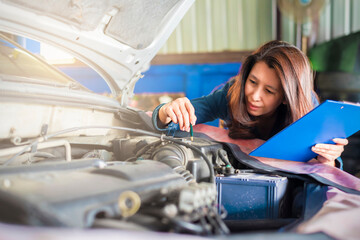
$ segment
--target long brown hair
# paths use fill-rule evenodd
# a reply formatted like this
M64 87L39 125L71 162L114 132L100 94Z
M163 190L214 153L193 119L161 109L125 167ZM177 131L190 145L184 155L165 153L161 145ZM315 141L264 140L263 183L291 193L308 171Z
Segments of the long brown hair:
M245 59L241 67L239 74L235 77L235 81L229 90L228 95L230 111L231 121L227 126L229 129L229 136L233 138L259 138L256 127L260 118L256 118L248 114L246 106L244 89L246 81L251 70L256 63L261 61L267 64L269 68L274 69L280 80L283 89L286 104L281 104L278 108L278 116L275 128L272 130L274 134L303 116L313 108L312 95L317 98L316 94L313 90L313 73L309 62L307 58L299 49L292 45L282 41L275 40L267 43L262 46Z

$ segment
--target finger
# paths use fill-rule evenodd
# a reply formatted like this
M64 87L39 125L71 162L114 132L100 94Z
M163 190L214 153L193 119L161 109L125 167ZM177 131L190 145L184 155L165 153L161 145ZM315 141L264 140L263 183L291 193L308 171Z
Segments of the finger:
M344 138L346 139L338 138L334 138L333 141L334 142L337 144L344 145L344 146L348 144L348 139Z
M182 130L183 130L184 125L182 113L178 104L174 104L174 112L177 118L177 121L179 125L181 131Z
M189 131L190 129L190 125L189 114L186 107L185 108L185 103L184 103L180 105L180 110L182 114L184 126L183 125L183 130Z
M176 124L178 122L176 114L174 111L173 107L170 103L169 106L168 105L165 109L165 115L169 117L173 123L174 122Z
M322 151L337 152L342 153L344 150L344 145L328 144L317 144L314 146L316 150L317 149L318 149Z
M186 101L185 104L185 106L187 110L189 113L190 121L192 125L195 125L196 121L195 110L193 106L190 101Z
M312 149L313 153L314 152L321 156L322 156L328 159L329 160L333 160L340 156L341 154L342 153L338 151L334 151L326 149L321 149L314 147Z
M322 148L312 147L311 150L316 153L319 154L326 154L331 155L335 158L340 157L340 156L343 151L343 149L326 149Z
M313 151L319 154L320 153L325 153L333 155L338 157L339 156L342 154L343 150L344 149L331 149L329 150L330 149L315 148L316 147L312 148Z

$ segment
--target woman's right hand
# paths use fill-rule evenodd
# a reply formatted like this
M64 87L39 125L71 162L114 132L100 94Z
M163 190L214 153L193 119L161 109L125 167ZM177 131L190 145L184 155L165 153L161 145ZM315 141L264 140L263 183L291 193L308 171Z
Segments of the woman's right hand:
M182 98L179 98L164 105L160 108L159 113L159 117L160 121L164 124L168 124L171 121L179 124L180 130L185 131L190 131L190 123L194 126L196 121L195 110L189 99L185 97Z

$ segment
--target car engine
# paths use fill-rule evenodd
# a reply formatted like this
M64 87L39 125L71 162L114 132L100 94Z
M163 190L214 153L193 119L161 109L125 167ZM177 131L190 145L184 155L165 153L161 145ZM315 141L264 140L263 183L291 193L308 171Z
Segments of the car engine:
M0 221L10 223L29 225L86 228L112 228L132 230L149 230L184 233L203 235L226 234L228 230L222 219L224 213L219 213L217 205L217 194L214 182L214 171L225 171L225 166L229 164L229 159L221 144L197 137L192 143L189 137L175 138L140 129L129 126L123 127L89 126L70 129L50 134L45 133L37 139L11 139L2 141L0 155L2 165L0 169ZM89 128L108 128L121 131L116 136L93 136L61 137L67 133Z

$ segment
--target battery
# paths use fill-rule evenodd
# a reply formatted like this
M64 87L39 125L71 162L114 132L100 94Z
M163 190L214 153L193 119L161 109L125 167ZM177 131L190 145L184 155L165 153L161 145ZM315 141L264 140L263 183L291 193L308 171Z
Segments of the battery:
M275 219L281 217L281 207L282 203L285 198L288 181L286 177L275 175L269 175L244 171L234 175L228 176L216 176L216 183L218 195L218 208L219 212L223 212L222 207L224 207L227 212L226 220L245 220L268 219Z

